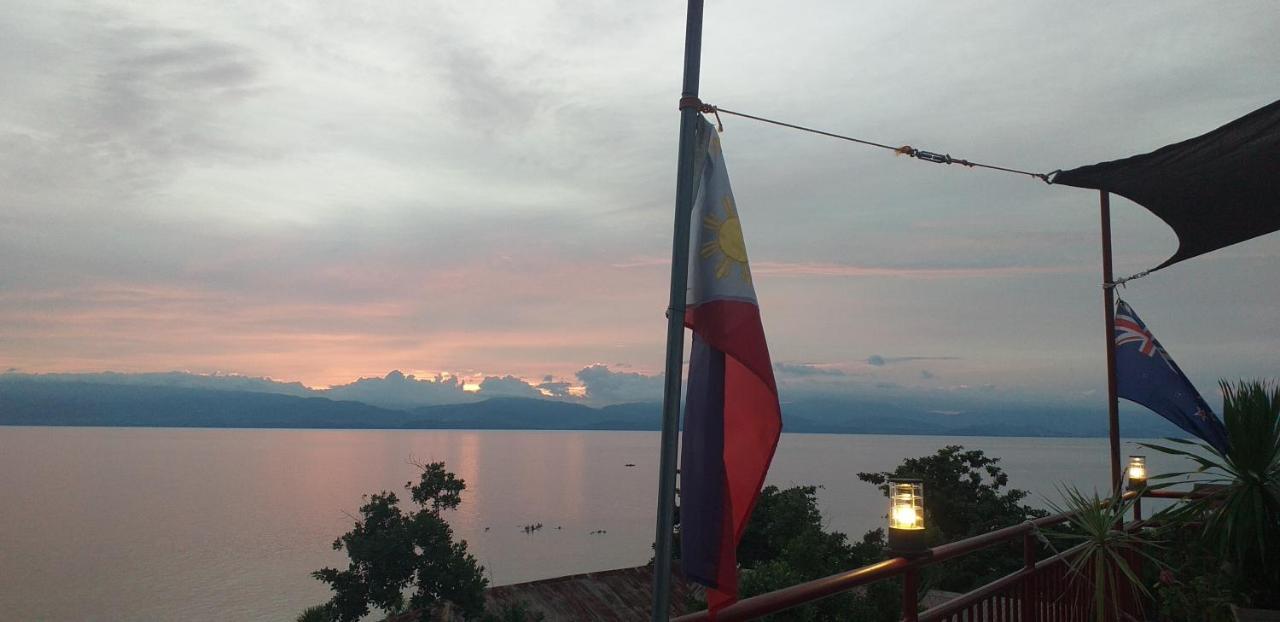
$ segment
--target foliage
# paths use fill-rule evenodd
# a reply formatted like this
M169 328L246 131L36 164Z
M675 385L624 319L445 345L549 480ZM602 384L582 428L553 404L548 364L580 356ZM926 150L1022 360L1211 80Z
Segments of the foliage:
M743 569L740 582L740 594L744 598L819 578L879 561L883 558L884 543L882 530L871 531L859 543L850 543L844 533L825 531L817 504L817 487L801 486L785 489L769 486L762 491L738 550L739 563ZM860 593L849 592L770 616L766 620L811 621L845 619L896 620L900 596L899 585L896 581L876 582Z
M1225 381L1220 384L1224 398L1223 417L1230 445L1225 454L1204 443L1175 439L1166 440L1190 446L1187 450L1156 444L1143 444L1154 450L1190 459L1199 465L1195 471L1165 474L1150 480L1189 480L1195 483L1222 487L1212 495L1181 503L1160 514L1161 518L1183 524L1203 522L1201 536L1210 550L1229 566L1242 583L1238 586L1248 602L1242 604L1265 607L1280 607L1280 535L1280 386L1262 381L1241 382L1233 386ZM1159 487L1174 485L1175 481L1155 485Z
M1069 589L1085 590L1091 593L1093 620L1124 619L1120 607L1123 602L1139 603L1142 596L1151 596L1133 563L1138 557L1147 558L1161 568L1161 562L1149 553L1158 546L1143 530L1116 529L1134 504L1136 497L1127 499L1117 493L1104 501L1095 493L1087 495L1070 486L1062 490L1065 507L1050 503L1054 512L1067 514L1067 529L1046 530L1045 534L1080 548L1069 559ZM1108 602L1112 608L1110 615L1107 610Z
M306 608L296 619L296 622L335 622L337 619L332 607L328 602Z
M1046 511L1021 504L1029 494L1026 490L1007 488L1009 478L998 465L999 458L988 457L980 450L964 450L963 446L949 445L930 456L907 459L892 472L858 473L859 480L877 485L887 497L889 477L917 477L924 481L925 524L932 545L950 542L985 533L1047 515ZM1017 542L982 550L929 570L925 578L927 583L940 589L964 592L994 580L1021 567L1021 555Z
M740 596L745 598L879 562L886 558L886 538L882 528L867 532L860 541L850 542L844 533L825 531L817 502L817 486L800 486L784 489L769 485L761 493L737 551L741 569ZM980 450L965 451L962 446L947 446L930 456L908 459L891 472L858 474L859 479L877 485L887 496L890 476L918 477L924 480L926 521L935 543L961 539L1047 515L1046 511L1021 504L1029 492L1008 488L1008 477L998 465L999 458L989 458ZM860 590L846 593L769 616L767 620L806 621L841 620L896 620L900 611L901 581L877 581ZM992 547L926 570L925 584L942 589L966 591L1020 568L1022 556L1017 544Z
M314 577L330 585L335 594L328 604L337 620L347 622L358 620L368 614L371 605L390 614L405 609L404 592L411 585L414 589L407 604L413 610L430 611L447 600L469 617L481 615L483 608L483 590L487 582L483 577L483 569L468 552L466 541L454 542L452 529L441 515L441 510L456 509L466 484L446 470L442 462L416 465L422 470L419 481L404 485L418 509L404 512L395 493L385 491L367 496L352 530L333 542L334 550L346 550L350 561L347 570L324 568L313 573Z
M1166 525L1161 530L1161 539L1178 544L1160 549L1154 553L1164 563L1163 567L1148 565L1147 582L1153 592L1159 621L1176 621L1197 620L1207 622L1231 622L1234 618L1228 605L1242 601L1236 587L1240 582L1232 565L1226 564L1199 539L1199 528L1182 525Z

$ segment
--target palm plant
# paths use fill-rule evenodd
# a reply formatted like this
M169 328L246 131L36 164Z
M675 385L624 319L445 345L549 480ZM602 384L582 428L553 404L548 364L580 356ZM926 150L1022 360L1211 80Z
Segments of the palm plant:
M1125 611L1122 603L1125 599L1137 606L1143 597L1150 596L1134 563L1144 558L1159 566L1163 564L1149 553L1160 545L1141 529L1119 529L1137 497L1127 498L1118 492L1105 500L1096 493L1086 494L1073 487L1059 489L1064 501L1061 506L1052 502L1047 503L1054 512L1068 515L1065 529L1044 530L1041 538L1053 548L1054 540L1072 545L1067 556L1069 584L1067 593L1089 594L1090 616L1093 620L1124 619L1133 612Z
M1261 605L1274 606L1280 598L1280 536L1280 385L1261 381L1241 381L1234 386L1224 381L1220 383L1224 399L1223 416L1230 448L1224 454L1206 443L1175 439L1166 440L1191 447L1184 449L1163 445L1142 443L1151 449L1189 459L1199 466L1193 471L1164 474L1150 480L1173 480L1157 484L1152 488L1167 487L1183 481L1213 486L1212 493L1179 504L1161 513L1161 517L1174 523L1186 525L1202 522L1203 541L1248 584L1246 588Z

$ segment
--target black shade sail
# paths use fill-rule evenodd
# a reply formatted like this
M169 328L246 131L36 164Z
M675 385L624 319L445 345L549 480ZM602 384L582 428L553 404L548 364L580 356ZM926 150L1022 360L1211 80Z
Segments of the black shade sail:
M1144 154L1059 172L1052 177L1052 183L1105 191L1123 196L1145 207L1173 228L1179 240L1178 251L1156 269L1280 229L1280 100L1206 134Z

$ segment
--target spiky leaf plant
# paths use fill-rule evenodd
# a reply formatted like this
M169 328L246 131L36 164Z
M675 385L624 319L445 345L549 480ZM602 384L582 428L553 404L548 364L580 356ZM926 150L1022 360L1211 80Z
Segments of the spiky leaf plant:
M1202 534L1205 541L1249 585L1241 586L1254 595L1254 605L1280 606L1280 386L1272 382L1242 381L1234 385L1223 380L1220 384L1224 400L1223 417L1228 436L1229 448L1224 454L1206 443L1175 439L1166 440L1188 447L1183 449L1166 445L1143 443L1147 448L1189 459L1199 466L1194 470L1151 477L1152 488L1160 488L1186 482L1211 485L1212 494L1180 503L1161 513L1159 518L1181 524L1203 523Z
M1069 583L1067 593L1088 593L1090 603L1090 620L1126 619L1131 612L1122 611L1121 601L1126 598L1135 605L1150 595L1141 578L1141 572L1133 562L1145 558L1157 566L1162 563L1150 553L1160 546L1148 533L1139 529L1120 529L1126 515L1132 507L1135 499L1117 493L1105 499L1096 493L1086 494L1073 487L1060 488L1063 504L1047 503L1054 512L1069 515L1064 529L1045 529L1042 534L1051 547L1055 541L1071 544L1067 558Z

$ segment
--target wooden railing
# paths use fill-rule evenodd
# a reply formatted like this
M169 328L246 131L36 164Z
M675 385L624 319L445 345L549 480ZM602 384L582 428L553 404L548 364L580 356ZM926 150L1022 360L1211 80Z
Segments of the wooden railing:
M1068 574L1068 561L1079 549L1073 548L1041 560L1037 559L1039 529L1067 522L1070 514L1059 514L1029 521L977 536L935 547L918 557L910 558L899 557L741 600L719 611L715 619L719 622L750 620L829 597L875 582L901 576L903 581L902 619L906 622L1025 622L1086 620L1090 595L1080 589L1084 582L1073 582ZM921 570L926 567L1021 538L1024 567L1002 578L922 612L918 610ZM676 618L674 622L698 622L710 619L706 610ZM1186 492L1146 491L1144 496L1174 499L1186 497ZM1139 498L1135 504L1135 520L1125 528L1136 528L1141 522L1141 506ZM1128 492L1125 498L1132 498L1136 493Z

